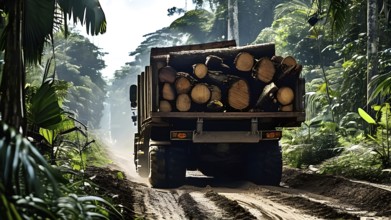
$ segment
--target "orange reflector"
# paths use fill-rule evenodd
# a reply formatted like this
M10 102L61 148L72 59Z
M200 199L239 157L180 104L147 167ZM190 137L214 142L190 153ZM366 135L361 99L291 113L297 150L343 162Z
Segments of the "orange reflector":
M171 131L171 140L191 140L192 138L192 131Z
M185 133L180 133L182 132L178 133L177 134L177 138L181 139L185 139L187 136L187 134Z
M279 131L271 131L269 132L265 132L265 136L263 136L267 139L274 139L281 138L281 132Z

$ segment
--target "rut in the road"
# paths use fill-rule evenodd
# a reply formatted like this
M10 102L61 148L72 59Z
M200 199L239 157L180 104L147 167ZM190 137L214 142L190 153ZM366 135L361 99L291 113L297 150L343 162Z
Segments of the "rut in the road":
M229 215L235 219L258 219L250 213L247 209L245 209L235 201L231 200L224 196L217 193L212 190L210 190L204 195L209 198L216 203L216 205L222 209Z

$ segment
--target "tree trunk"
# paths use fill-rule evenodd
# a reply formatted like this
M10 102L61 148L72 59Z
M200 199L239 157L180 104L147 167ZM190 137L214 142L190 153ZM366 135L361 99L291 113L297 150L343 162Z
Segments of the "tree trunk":
M23 18L22 14L23 6L23 0L15 0L11 1L13 5L13 9L9 14L9 22L10 28L6 33L5 61L0 88L1 95L0 98L0 102L1 120L20 131L20 128L24 134L26 131L25 110L24 94L25 72L22 51L23 34L22 32Z
M368 0L367 4L367 34L368 38L367 43L367 58L368 56L367 65L367 111L370 112L370 101L369 99L372 93L373 89L368 87L369 84L372 79L378 72L378 54L377 56L378 50L378 22L377 15L378 17L377 10L378 6L377 4L377 0Z
M239 32L238 10L238 4L237 0L228 0L228 25L227 23L228 28L227 33L228 31L228 39L231 40L236 40L237 44L240 45Z

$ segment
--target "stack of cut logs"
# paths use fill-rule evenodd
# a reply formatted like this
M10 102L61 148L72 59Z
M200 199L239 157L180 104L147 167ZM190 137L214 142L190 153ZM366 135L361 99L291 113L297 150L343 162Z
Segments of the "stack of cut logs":
M181 111L179 112L199 111L294 111L295 90L302 67L292 56L283 57L273 55L257 57L250 51L235 49L226 49L223 51L219 51L214 54L210 51L207 51L190 54L170 54L167 66L162 67L158 71L160 95L160 102L159 111L164 112Z

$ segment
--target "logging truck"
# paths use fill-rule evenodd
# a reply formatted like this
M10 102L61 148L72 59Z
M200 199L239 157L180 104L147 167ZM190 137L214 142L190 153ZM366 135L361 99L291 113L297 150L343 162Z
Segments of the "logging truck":
M264 185L279 185L282 173L282 155L279 141L282 135L282 128L299 126L305 119L303 96L305 91L304 81L300 74L303 67L291 56L282 57L275 54L275 44L271 43L243 46L237 46L234 40L201 44L156 48L152 48L149 63L137 78L137 85L131 85L129 93L131 107L135 114L133 119L137 121L137 131L134 135L134 164L139 175L148 179L152 187L162 188L180 186L186 182L186 171L197 170L208 176L219 178L240 178Z

